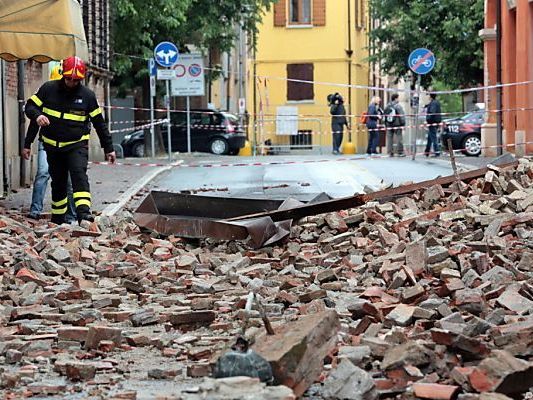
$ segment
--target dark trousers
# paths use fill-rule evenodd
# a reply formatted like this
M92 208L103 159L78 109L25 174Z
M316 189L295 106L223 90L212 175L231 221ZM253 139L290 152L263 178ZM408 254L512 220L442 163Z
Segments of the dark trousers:
M403 137L403 129L399 128L388 127L386 133L387 131L387 136L386 140L387 144L387 153L390 155L394 154L394 147L396 141L396 153L400 155L404 154Z
M426 155L430 154L431 148L432 146L434 151L436 155L440 154L440 148L437 137L438 127L439 126L429 126L428 129L427 142L425 150Z
M379 141L379 132L377 129L373 129L368 131L368 142L366 154L377 154L377 148Z
M332 140L333 150L338 152L340 151L340 147L343 139L343 126L341 125L339 126L332 126L333 136Z
M88 156L88 147L85 146L62 152L50 150L47 151L47 157L51 179L52 197L52 222L59 223L65 222L65 215L67 211L67 185L69 174L72 182L74 204L76 208L76 213L79 221L83 215L90 214L91 200L89 181L87 176Z

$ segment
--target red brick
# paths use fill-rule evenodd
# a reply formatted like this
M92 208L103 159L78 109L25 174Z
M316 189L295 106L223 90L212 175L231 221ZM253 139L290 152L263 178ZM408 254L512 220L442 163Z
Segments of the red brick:
M254 350L265 358L272 366L274 377L278 383L291 387L294 391L296 396L301 396L314 381L319 377L322 370L322 363L316 360L323 360L334 347L337 339L337 332L340 326L336 311L328 311L322 313L314 314L303 317L296 321L275 326L276 335L268 335L264 334L258 337L254 346Z
M61 327L57 329L58 338L61 340L72 340L80 342L85 342L89 329L90 328L84 327Z
M454 399L457 395L459 391L459 386L446 385L429 383L415 383L412 385L414 393L417 397L425 399L442 400L447 400Z

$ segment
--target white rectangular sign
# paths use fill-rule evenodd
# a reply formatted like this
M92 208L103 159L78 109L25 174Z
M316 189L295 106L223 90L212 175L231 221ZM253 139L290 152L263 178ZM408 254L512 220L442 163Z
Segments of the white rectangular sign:
M177 63L172 67L175 74L174 78L171 81L171 96L205 96L205 83L203 57L201 53L192 53L190 54L181 54Z
M278 106L276 110L276 135L298 135L298 107L294 106Z
M157 79L160 80L171 80L175 78L175 71L172 69L158 69L157 72Z
M150 81L150 96L155 96L156 90L156 78L155 76L151 76L149 77Z

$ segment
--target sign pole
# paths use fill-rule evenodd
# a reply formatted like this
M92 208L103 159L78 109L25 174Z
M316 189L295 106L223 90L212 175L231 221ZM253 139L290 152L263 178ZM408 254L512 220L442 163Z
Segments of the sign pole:
M166 80L166 85L167 107L167 133L168 147L168 151L169 161L172 161L172 153L171 132L170 111L170 97L169 80Z
M186 97L187 115L187 147L188 153L191 153L191 133L190 114L190 97L188 96Z
M171 76L174 71L170 69L176 64L179 58L179 51L175 44L165 41L159 43L154 49L154 59L162 68L169 68L169 70L159 70L157 72L158 79L166 79L167 125L167 131L168 149L169 161L172 161L171 125L170 112L170 86L169 79L174 78ZM164 71L165 73L160 76L160 72ZM152 138L152 147L155 141Z
M414 137L412 141L412 159L414 162L416 155L417 147L416 142L418 137L419 127L419 121L420 97L420 75L417 75L416 85L417 95L416 93L417 98L414 105L415 105L415 132Z
M155 142L154 111L154 96L155 94L151 84L150 93L150 124L151 146L151 156L155 158ZM156 79L153 77L149 78L152 79Z
M413 104L415 108L415 135L412 141L412 160L415 160L416 154L416 142L418 135L419 126L418 116L419 116L421 76L427 74L434 68L436 61L434 54L429 50L425 48L419 48L413 51L412 51L408 58L408 66L416 75L416 90L417 96Z
M148 64L149 77L150 89L150 125L151 147L151 156L155 158L155 138L154 115L154 98L156 90L156 74L157 72L154 58L150 58Z

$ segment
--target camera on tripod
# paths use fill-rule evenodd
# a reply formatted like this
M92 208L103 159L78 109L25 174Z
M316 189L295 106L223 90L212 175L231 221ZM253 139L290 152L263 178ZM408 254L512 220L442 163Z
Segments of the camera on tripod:
M333 94L329 94L327 97L328 105L339 104L344 102L343 98L339 93L335 93Z

